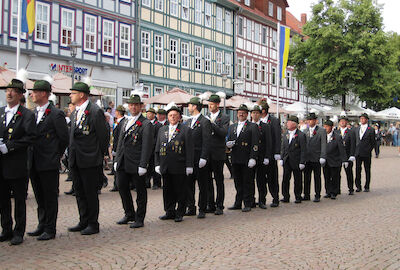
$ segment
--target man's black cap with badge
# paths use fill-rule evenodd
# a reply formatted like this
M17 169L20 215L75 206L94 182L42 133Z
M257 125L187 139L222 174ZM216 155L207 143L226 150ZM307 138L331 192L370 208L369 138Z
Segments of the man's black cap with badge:
M363 117L367 119L369 119L369 117L367 113L362 113L359 118Z
M298 125L299 121L298 117L294 115L290 115L289 117L288 115L287 121L291 121L297 123Z
M210 102L216 103L220 103L221 101L221 99L219 95L215 94L211 94L208 100Z
M182 111L176 104L172 102L173 103L168 104L165 108L165 109L167 113L168 114L170 114L168 113L172 111L176 111L181 115L182 115Z
M249 109L246 104L241 104L238 109L238 111L244 111L248 112L249 110Z
M307 117L307 120L316 120L317 118L316 114L314 113L309 113Z
M0 89L4 89L11 88L15 89L21 93L25 93L26 91L24 87L24 83L21 80L17 79L12 79L10 83L8 85L4 86L0 86Z
M82 92L89 95L90 93L90 89L89 85L84 82L77 82L72 86L74 87L70 88L71 91L75 91Z
M326 120L324 123L324 125L331 126L329 127L333 127L334 124L333 123L331 120Z
M339 118L339 122L340 120L344 120L348 122L349 120L347 116L343 115L342 114Z

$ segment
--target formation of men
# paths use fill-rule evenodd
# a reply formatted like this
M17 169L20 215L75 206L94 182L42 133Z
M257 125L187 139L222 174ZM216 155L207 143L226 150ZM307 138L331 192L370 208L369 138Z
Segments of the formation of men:
M295 203L311 200L311 175L314 174L315 202L319 202L321 197L321 169L324 173L326 198L335 199L340 192L340 170L344 166L350 195L354 195L353 162L356 162L356 192L362 191L361 180L362 163L366 171L364 191L369 192L370 185L371 152L375 145L374 130L368 126L368 114L360 115L360 128L347 129L348 119L341 116L338 129L334 129L332 121L328 120L323 123L323 127L317 126L317 116L311 113L307 116L309 126L304 133L298 129L299 119L289 115L283 135L279 120L270 114L268 102L262 99L256 104L242 104L237 111L237 121L231 125L228 116L220 110L221 96L213 94L207 99L209 114L202 115L203 101L200 97L191 98L187 105L191 118L183 122L181 107L171 104L157 111L152 108L147 109L146 118L142 113L144 104L140 95L134 93L127 102L130 116L125 116L126 110L122 105L116 108L116 126L113 131L112 154L114 158L115 181L113 190L118 191L122 202L123 218L116 223L137 229L144 226L147 206L147 190L153 179L153 189L163 188L163 205L165 213L160 219L181 222L185 215L205 219L207 212L223 216L225 195L223 168L226 157L226 148L230 149L234 182L236 192L234 204L227 209L248 212L254 207L267 208L267 190L273 199L269 207L278 207L280 202L286 203L290 201L290 183L293 174ZM89 100L90 86L82 82L75 83L71 89L71 101L76 107L71 116L70 128L66 122L65 115L50 102L51 84L45 80L36 81L30 95L37 107L33 113L21 105L20 100L26 90L21 80L13 79L9 85L2 87L6 92L7 106L0 108L0 186L1 242L8 241L13 245L22 244L26 225L26 201L28 181L30 177L37 205L38 224L36 229L27 234L41 240L55 239L58 208L59 170L61 157L68 146L69 163L80 221L74 226L67 229L71 232L79 232L83 235L99 234L99 203L98 190L102 187L103 159L109 149L110 131L103 110ZM282 191L283 198L279 200L278 161L283 168ZM15 200L14 229L11 211L11 192ZM132 184L136 191L136 208L131 191ZM199 190L196 198L196 182Z

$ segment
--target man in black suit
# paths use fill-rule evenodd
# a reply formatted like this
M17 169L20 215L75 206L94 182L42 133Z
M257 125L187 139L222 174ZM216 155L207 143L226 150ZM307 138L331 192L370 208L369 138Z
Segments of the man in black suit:
M232 164L236 194L234 206L227 208L230 210L243 209L242 212L249 212L254 202L253 192L254 188L254 174L253 170L256 165L258 156L258 145L260 136L257 125L247 120L248 112L248 107L242 103L237 112L238 122L230 126L226 146L232 150ZM244 203L244 208L242 209L242 203Z
M161 176L157 173L155 172L154 157L154 151L158 133L159 129L163 126L156 118L156 112L154 108L150 107L151 108L147 109L146 114L147 119L151 122L154 128L154 141L151 158L149 163L149 167L148 171L146 175L146 183L147 187L151 187L151 178L153 178L153 184L152 189L155 190L159 189L161 186Z
M348 163L345 150L339 134L333 131L333 121L327 120L324 124L324 128L326 131L327 136L326 143L326 163L323 169L324 173L325 182L327 186L327 191L326 198L330 198L334 200L339 192L339 184L340 172L342 164L346 168L348 167Z
M258 201L258 206L263 209L266 209L267 180L266 173L267 175L267 167L269 163L273 158L272 149L272 136L271 125L268 125L260 120L262 110L260 105L255 105L250 108L252 122L257 125L259 133L258 152L258 156L257 163L252 172L256 175L252 175L252 182L254 182L254 177L256 180L259 198ZM255 205L255 191L254 184L252 184L252 194L254 203Z
M180 123L182 111L174 104L167 105L167 112L169 125L161 128L158 135L155 151L155 168L156 172L162 175L164 183L163 188L164 211L167 213L159 218L163 220L173 219L177 222L181 222L185 213L186 205L186 184L185 186L186 177L193 174L194 160L194 146L191 131L186 125Z
M80 218L79 222L76 226L68 228L69 232L79 232L83 235L89 235L99 233L99 225L98 221L99 209L98 189L101 182L99 169L103 162L103 156L107 153L108 149L110 133L109 130L109 125L106 121L104 113L97 105L89 101L90 90L88 84L81 82L76 82L71 89L71 102L76 105L76 109L71 118L71 129L69 149L69 161L73 176L73 182Z
M134 228L139 228L144 226L144 220L146 212L147 204L146 173L152 153L154 141L154 128L151 122L141 114L143 104L140 95L132 95L127 102L131 116L125 123L120 134L118 144L115 168L118 176L118 187L124 209L125 215L117 224L126 224L130 221L136 221L129 227ZM137 190L137 212L134 208L129 184L132 180Z
M377 123L374 125L375 143L375 148L374 146L375 154L375 158L379 158L380 151L380 147L382 139L382 133L380 129L380 125L381 124Z
M112 149L113 161L115 165L115 163L119 136L121 132L121 130L125 123L126 119L125 115L126 111L124 107L122 105L118 105L115 111L116 125L113 130L113 142ZM118 174L114 173L114 183L113 188L109 191L114 192L118 191L117 180L117 175ZM113 167L115 167L114 164ZM115 172L114 168L113 169Z
M301 197L302 187L302 172L305 168L306 154L306 137L304 133L300 131L297 127L298 123L298 118L295 116L289 116L287 122L287 131L284 135L282 141L282 148L281 153L282 159L280 163L284 170L283 174L282 189L283 199L280 201L288 203L290 198L289 191L291 174L293 173L294 179L294 183L295 203L301 203L302 199Z
M207 197L208 187L207 189L209 166L208 162L210 151L211 129L211 124L209 120L201 114L202 102L199 97L193 97L188 104L188 110L192 117L185 123L192 131L192 139L194 143L194 173L187 178L187 210L186 215L191 216L196 215L195 196L195 184L197 179L199 190L199 197L198 201L199 211L198 218L205 218L205 213L207 205Z
M306 166L304 172L304 197L302 198L305 202L310 200L311 178L311 174L314 173L314 183L315 195L314 202L319 202L321 195L321 166L324 166L326 162L326 133L324 128L321 128L315 124L317 124L317 117L315 113L310 113L307 117L307 121L309 126L304 132L306 136L307 142Z
M344 146L348 163L348 167L344 169L346 174L349 193L349 195L353 195L354 193L354 186L353 167L353 163L355 160L355 152L356 138L353 130L352 130L347 127L348 123L348 118L345 116L341 116L339 120L339 129L335 131L339 134L339 135ZM339 181L339 192L340 190L340 179Z
M374 131L368 124L369 119L368 114L364 113L360 116L360 126L354 129L356 140L355 156L356 158L356 174L355 183L357 188L355 192L359 192L362 190L361 183L361 169L362 163L364 163L365 172L366 176L366 182L364 188L364 192L370 192L371 168L371 153L375 146L375 136Z
M63 111L57 108L48 100L51 93L51 86L49 82L45 80L38 80L35 83L30 95L31 95L32 101L38 105L35 116L37 128L37 137L33 144L29 149L29 161L30 177L37 204L38 221L38 225L35 231L27 233L31 236L38 236L37 240L49 240L55 238L56 230L56 223L58 211L59 173L60 165L60 160L68 144L69 140L68 128Z
M282 135L281 126L278 118L269 113L269 105L265 99L258 100L258 102L262 109L261 117L261 121L265 123L271 130L271 141L272 149L271 149L273 157L269 160L269 164L267 166L267 180L269 191L274 199L270 205L272 207L279 207L279 189L278 172L277 161L281 159L280 150L281 152L281 139Z
M162 125L160 126L165 126L169 124L166 118L167 117L167 113L166 113L165 109L161 108L158 108L157 113L157 122Z
M26 201L28 181L28 157L27 152L28 146L32 144L36 137L36 131L35 116L31 111L20 105L20 101L25 91L23 81L14 78L7 86L0 87L0 89L6 89L6 98L7 106L0 108L0 205L0 209L2 232L0 235L0 242L9 241L13 245L17 245L22 244L26 226ZM11 191L13 194L15 205L15 226L13 231L12 227L13 223L11 212Z
M225 138L228 132L229 124L229 117L221 111L220 112L219 107L221 100L220 96L213 94L209 97L208 103L209 111L208 117L211 122L211 135L210 152L209 165L210 170L209 173L207 209L206 211L210 213L213 212L217 215L223 215L225 193L224 188L224 173L223 175L224 163L226 158L225 149L226 151L225 142ZM215 199L214 190L214 186L213 179L215 179L217 195Z

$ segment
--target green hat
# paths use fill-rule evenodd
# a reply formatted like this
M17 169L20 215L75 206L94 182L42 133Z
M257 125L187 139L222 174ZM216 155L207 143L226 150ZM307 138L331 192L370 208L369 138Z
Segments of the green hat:
M88 84L87 84L83 82L76 82L70 90L72 90L82 92L88 94L90 94L90 90Z
M268 110L269 108L269 106L266 99L264 98L260 100L259 101L258 103L262 110Z
M297 123L298 125L299 121L299 120L297 116L292 115L288 117L287 120L287 121L291 121Z
M221 101L221 100L220 96L215 94L211 94L208 100L210 102L216 103L220 103Z
M248 107L244 104L241 104L238 109L238 111L244 111L248 112L249 111Z
M344 120L349 121L348 117L344 115L343 115L339 117L339 121L342 120Z
M367 113L362 113L364 114L361 114L359 118L364 117L367 119L369 119L369 117Z
M160 108L157 110L157 114L167 115L166 114L168 113L164 110L166 109Z
M262 109L260 105L254 105L250 110L250 112L255 111L259 111L261 114L262 110Z
M35 82L33 88L27 90L31 90L42 91L51 92L51 86L49 82L45 80L39 80Z
M120 105L118 105L116 109L116 111L118 111L122 113L123 114L125 114L126 110L124 106Z
M324 125L327 125L332 127L333 126L333 122L330 120L326 120L324 123Z
M192 97L188 103L189 104L197 105L201 107L202 106L202 102L200 98L198 97Z
M129 104L143 104L142 100L141 102L141 98L140 96L135 94L136 95L131 95L128 101L126 102Z
M12 79L10 83L6 86L0 86L0 90L1 89L13 88L18 90L22 93L24 93L27 91L24 88L24 84L21 80L17 79Z
M307 117L307 120L313 120L317 119L317 117L315 113L309 113Z
M156 113L154 108L150 107L150 108L146 110L146 112L150 112L155 114Z
M171 111L176 111L182 115L182 111L181 110L178 106L174 105L172 106L167 110L167 114Z

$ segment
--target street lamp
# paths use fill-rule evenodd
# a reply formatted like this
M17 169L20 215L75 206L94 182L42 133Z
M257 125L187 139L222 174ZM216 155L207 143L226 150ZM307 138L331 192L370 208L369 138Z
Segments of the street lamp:
M78 42L72 41L69 45L68 47L70 48L70 52L72 59L72 86L74 85L74 81L75 67L75 56L76 58L78 48L79 48L82 46L77 43Z
M224 112L226 115L226 99L227 95L226 90L226 86L227 76L229 75L228 71L225 70L221 72L221 74L224 86L225 97L224 100Z

